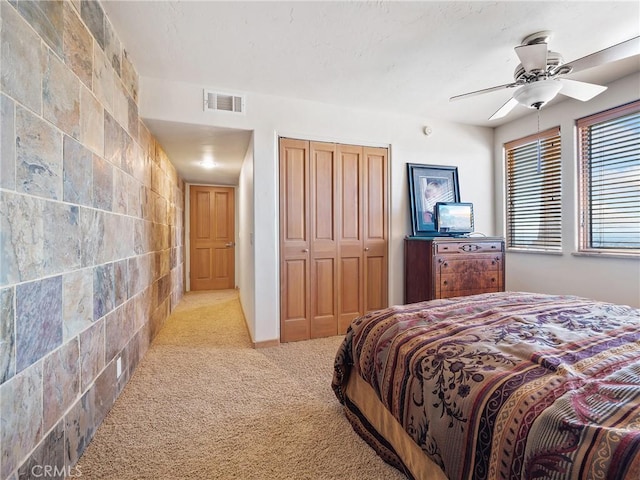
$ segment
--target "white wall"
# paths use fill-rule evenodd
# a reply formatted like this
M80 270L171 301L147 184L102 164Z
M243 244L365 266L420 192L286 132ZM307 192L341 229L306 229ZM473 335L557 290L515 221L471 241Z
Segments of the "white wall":
M458 166L462 200L475 203L476 230L490 235L494 234L493 130L488 128L474 127L429 119L352 109L319 103L250 93L246 95L247 108L245 116L226 112L202 112L202 86L142 77L140 114L144 118L253 130L253 216L254 225L253 312L244 310L255 343L279 338L278 178L277 138L281 136L346 143L390 147L390 232L389 255L389 303L403 303L403 239L410 231L406 163L416 163ZM247 217L240 219L240 230L250 229ZM434 131L428 138L421 131L427 123ZM248 287L240 284L243 301L247 301L244 289ZM244 282L243 268L240 280Z
M255 310L254 299L255 295L254 272L254 223L253 166L254 162L253 153L253 137L248 146L240 174L237 191L237 205L238 219L236 243L236 282L240 291L240 300L247 322L251 337L255 339Z
M569 100L542 109L540 113L540 130L560 125L562 145L562 255L507 252L506 265L506 287L510 290L521 290L545 293L578 295L600 300L640 307L640 258L613 258L576 255L578 230L577 209L578 202L576 137L575 120L640 98L640 74L635 74L608 85L608 90L588 102ZM501 235L505 231L504 208L504 162L503 143L535 133L537 128L537 115L533 114L495 129L495 160L496 224Z

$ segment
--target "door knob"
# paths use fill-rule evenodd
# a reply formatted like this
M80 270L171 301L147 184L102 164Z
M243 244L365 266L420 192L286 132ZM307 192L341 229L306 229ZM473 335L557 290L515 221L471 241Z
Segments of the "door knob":
M304 253L310 252L309 251L309 249L306 248L301 251Z
M228 247L232 247L234 246L234 242L228 242L230 243L226 243L225 246Z
M365 250L363 251L369 251L370 250L369 247L367 247L363 249Z

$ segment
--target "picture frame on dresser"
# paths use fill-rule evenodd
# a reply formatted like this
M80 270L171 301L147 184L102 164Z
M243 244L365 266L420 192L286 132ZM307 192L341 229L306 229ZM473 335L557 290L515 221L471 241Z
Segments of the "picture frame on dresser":
M407 163L412 232L412 236L431 236L437 234L434 211L435 204L439 202L459 202L460 198L457 167Z

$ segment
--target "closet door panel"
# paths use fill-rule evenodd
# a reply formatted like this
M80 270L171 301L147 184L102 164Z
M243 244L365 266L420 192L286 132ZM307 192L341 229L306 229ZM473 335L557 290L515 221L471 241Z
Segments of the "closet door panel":
M340 171L340 210L341 214L340 221L341 230L340 241L342 246L347 242L353 242L360 245L362 240L361 203L361 178L360 178L362 158L362 148L358 147L346 146L340 145L338 150Z
M367 274L366 277L366 301L365 312L381 309L387 306L386 271L386 257L382 255L378 256L367 255L365 262Z
M308 227L307 222L309 213L307 195L308 185L307 158L307 150L299 148L285 150L284 165L281 178L284 196L283 226L284 240L286 246L301 244L308 245Z
M344 334L352 320L361 315L363 310L362 305L364 296L362 281L363 275L362 256L359 251L358 254L352 257L342 255L340 261L340 281L341 289L339 294L340 298L338 332L340 334Z
M387 149L365 147L363 152L364 158L364 199L363 204L365 208L364 216L364 278L366 284L364 306L365 311L376 310L388 306L388 284L387 237L388 226L387 211L387 169L388 153Z
M366 210L365 218L366 222L365 242L378 241L386 241L386 224L387 218L386 191L387 187L386 176L386 149L381 149L365 148L365 165L366 169L365 184L366 201L364 203Z
M312 239L314 243L327 243L335 248L334 196L335 198L335 146L330 144L311 143L311 161L312 215L310 220L313 222Z
M309 194L309 142L289 139L280 139L280 222L281 262L280 266L281 282L280 302L281 310L281 340L284 342L308 339L310 334L310 275Z
M344 334L351 321L364 313L364 277L363 254L363 164L363 151L362 147L350 145L338 145L339 191L339 247L339 294L340 298L339 307L338 334Z
M315 274L312 278L312 312L310 338L316 338L337 335L337 320L336 309L337 297L335 273L336 269L335 263L335 259L329 258L325 258L314 261L312 270Z
M287 318L291 320L300 320L306 317L306 302L307 268L307 262L302 259L298 260L290 260L286 262L284 271L285 281L289 286L289 293L286 298L287 301L285 305L287 313Z
M316 142L310 142L310 204L311 214L309 221L311 228L311 303L310 338L325 337L337 334L338 319L337 314L338 296L337 273L337 255L335 199L336 195L336 149L335 144Z
M308 302L308 274L307 267L308 263L306 259L290 259L285 262L283 276L283 284L287 285L287 294L283 298L281 305L283 318L282 327L283 341L295 341L309 339Z

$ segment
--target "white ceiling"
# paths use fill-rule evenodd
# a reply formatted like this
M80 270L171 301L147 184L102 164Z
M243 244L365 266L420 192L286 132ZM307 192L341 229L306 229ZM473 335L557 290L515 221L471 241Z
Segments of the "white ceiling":
M175 122L153 119L146 119L145 124L159 141L180 175L186 182L198 184L237 185L241 166L252 135L251 131ZM215 167L210 170L199 165L204 158L209 158L214 161Z
M518 60L513 49L527 34L551 29L550 49L561 53L566 63L640 34L640 1L527 1L470 2L456 1L281 2L207 1L106 1L102 5L141 76L188 82L235 92L252 92L305 99L367 109L401 112L429 119L440 119L482 126L496 126L531 112L520 106L499 122L486 120L513 94L510 89L449 103L451 96L511 82ZM248 132L147 120L150 130L155 134L185 180L207 183L234 183L252 133ZM640 55L579 73L569 78L606 84L640 69ZM185 170L185 160L194 154L194 144L226 152L219 164L229 166L229 172L218 170L210 174Z

